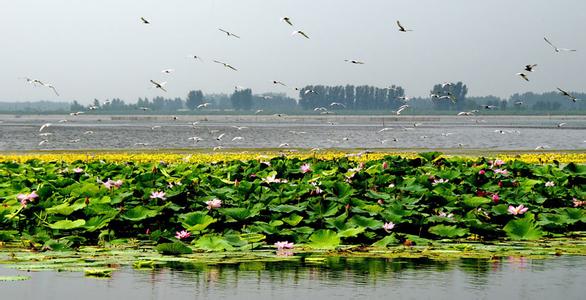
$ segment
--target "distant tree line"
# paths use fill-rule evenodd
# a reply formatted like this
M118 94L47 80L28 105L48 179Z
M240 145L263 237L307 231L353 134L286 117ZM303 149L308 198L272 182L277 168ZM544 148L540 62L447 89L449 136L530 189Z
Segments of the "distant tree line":
M405 96L405 91L402 87L394 85L384 88L365 85L357 86L352 85L340 86L309 85L299 89L298 100L292 98L283 93L275 93L253 94L252 89L237 89L231 94L205 94L200 90L191 90L184 99L157 97L151 99L139 97L136 103L128 103L118 98L102 101L95 100L91 105L82 105L75 101L70 105L70 111L97 110L108 112L129 112L138 110L164 112L214 110L219 111L233 110L242 112L263 110L269 112L314 111L326 112L357 111L369 111L390 112L406 104L410 106L412 112L431 113L448 113L458 111L471 111L486 108L503 112L545 113L567 111L586 111L586 100L573 101L557 92L515 94L507 99L492 96L468 97L468 88L463 82L435 84L430 91L429 97L409 98ZM586 93L573 93L577 99L586 99Z

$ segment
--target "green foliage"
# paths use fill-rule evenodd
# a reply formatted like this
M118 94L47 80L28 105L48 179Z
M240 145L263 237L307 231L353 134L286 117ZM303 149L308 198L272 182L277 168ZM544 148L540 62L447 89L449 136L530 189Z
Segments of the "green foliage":
M194 251L189 247L181 242L175 242L171 243L162 243L156 246L155 250L164 255L173 255L190 254Z
M307 245L308 247L316 249L334 249L339 246L341 242L340 238L334 231L330 230L319 230L314 232L309 239L310 242Z
M531 214L526 214L524 218L512 220L507 223L503 229L507 233L508 237L514 240L536 240L540 238L544 234L538 227L535 223L534 216Z
M439 152L427 152L414 159L391 156L361 164L346 158L327 160L278 157L271 160L269 165L255 161L231 161L201 164L176 163L170 164L130 162L120 163L92 161L71 163L31 161L20 164L0 161L0 170L11 176L0 176L0 241L8 242L23 239L37 249L66 250L89 244L123 244L133 240L148 240L152 242L175 241L175 233L184 230L190 231L193 247L205 251L229 251L271 246L276 241L288 241L318 249L335 249L343 242L380 247L398 244L406 239L424 245L435 239L456 239L474 235L489 241L506 237L513 239L536 239L544 235L551 236L586 230L586 219L583 207L573 207L572 198L585 199L583 164L534 165L518 161L508 162L499 168L508 170L509 175L495 174L488 159L443 158ZM40 196L23 207L16 197L19 193L29 193L34 190ZM512 216L507 207L521 204L530 209L525 216ZM125 183L107 190L97 179L114 178ZM165 191L167 200L149 198L151 191ZM216 198L222 201L221 207L208 209L205 202ZM62 171L82 165L85 171L83 176ZM302 163L310 163L313 171L303 174L298 170ZM386 221L397 225L390 234L381 228ZM287 182L268 182L262 179L272 175ZM555 187L544 187L546 181L555 181ZM490 198L497 193L501 199L496 203ZM449 180L440 184L432 184L437 179ZM382 169L382 162L388 163L388 168ZM478 170L485 170L485 175L479 175Z
M430 228L429 227L429 232L435 235L439 236L443 238L452 238L461 237L466 235L470 232L467 229L463 228L458 228L457 226L437 225Z

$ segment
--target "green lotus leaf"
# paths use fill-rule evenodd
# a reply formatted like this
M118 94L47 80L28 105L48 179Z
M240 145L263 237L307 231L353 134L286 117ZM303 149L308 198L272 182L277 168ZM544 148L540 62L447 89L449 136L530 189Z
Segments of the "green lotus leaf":
M303 219L303 217L296 214L293 214L281 220L291 226L295 226L299 224Z
M445 238L450 238L461 237L466 235L470 232L468 230L464 228L460 228L454 225L453 226L449 226L441 224L429 228L429 232L435 235Z
M373 218L365 217L357 215L355 216L354 216L348 220L348 223L355 225L358 227L365 227L370 229L375 230L382 228L383 224L383 222L376 220Z
M86 222L84 219L79 219L74 221L68 220L64 220L58 221L52 224L48 224L48 225L51 229L62 230L69 230L79 228L84 226Z
M79 200L72 204L67 203L63 203L46 209L47 214L58 214L67 216L76 211L85 207L86 206L85 201L86 200Z
M515 219L508 222L503 229L507 234L508 237L514 240L536 240L540 238L544 233L536 226L534 218L532 214L526 214L525 217L519 219Z
M219 211L223 214L237 221L243 221L250 218L254 217L255 215L250 209L242 208L226 208L224 209L220 209Z
M364 227L357 227L353 228L349 228L338 232L338 236L343 238L354 237L355 237L364 232L367 229Z
M198 249L209 251L220 251L233 250L234 248L230 243L221 236L213 235L204 235L194 242L194 246Z
M401 242L396 238L396 234L393 233L393 234L385 236L385 237L376 242L372 244L373 247L377 247L384 248L390 245L397 245Z
M92 232L96 230L101 229L109 224L109 222L117 215L101 215L99 216L95 216L86 221L84 228L89 232Z
M197 231L201 231L207 228L211 224L216 222L217 220L203 212L192 212L185 214L179 216L179 217L183 226L189 231L193 232Z
M160 244L155 247L155 250L164 255L174 255L189 254L193 253L193 250L182 242L174 242L172 243L164 243Z
M472 208L476 208L484 204L487 204L491 202L491 200L487 198L474 196L472 197L468 197L463 200L463 203L467 206Z
M123 214L121 216L123 219L131 221L139 221L157 216L159 213L159 211L151 209L149 209L143 206L137 206L127 211Z
M425 152L419 153L417 154L427 162L431 162L439 158L442 154L443 153L439 152L434 151L432 152Z
M334 231L326 229L321 229L316 231L310 236L309 241L310 241L307 245L308 247L316 249L334 249L339 246L341 242L340 238Z
M266 239L266 236L262 234L259 234L250 233L246 234L242 234L241 233L240 238L248 242L249 243L257 243L262 241Z

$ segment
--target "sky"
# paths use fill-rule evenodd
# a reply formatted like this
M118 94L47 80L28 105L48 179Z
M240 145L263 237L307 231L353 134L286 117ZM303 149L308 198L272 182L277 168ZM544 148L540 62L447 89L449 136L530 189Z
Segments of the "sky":
M231 93L236 85L251 88L255 94L270 92L298 95L293 88L319 84L327 85L366 84L381 87L401 85L410 97L426 97L435 83L464 81L473 96L493 95L507 97L514 93L551 91L558 87L571 91L586 91L586 33L586 0L501 0L481 1L459 0L1 0L0 5L0 101L31 101L38 100L91 102L95 98L100 100L119 98L131 103L142 97L184 98L190 90L200 89L206 93ZM56 95L49 89L27 84L23 77L35 78L54 85L61 95ZM526 82L516 75L527 64L539 64ZM561 48L573 48L579 51L558 53L544 41L545 36ZM167 93L152 87L151 80L166 81ZM222 28L240 35L240 39L227 36L217 29ZM212 60L225 61L239 70L230 70ZM397 19L412 32L398 32ZM303 30L311 39L291 34L295 30ZM345 59L364 61L363 65L346 64ZM295 26L290 26L279 19L287 15ZM272 84L274 79L286 83L287 87ZM160 73L165 69L175 69L172 74ZM190 55L202 56L202 61L193 60ZM146 18L152 24L142 24L140 17Z

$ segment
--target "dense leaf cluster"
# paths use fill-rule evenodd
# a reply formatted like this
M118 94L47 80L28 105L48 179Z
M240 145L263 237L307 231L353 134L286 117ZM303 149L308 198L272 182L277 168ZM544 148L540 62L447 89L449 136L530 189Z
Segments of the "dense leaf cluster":
M129 239L152 240L158 243L177 242L176 232L185 230L192 235L182 241L191 241L195 248L210 250L249 249L286 240L321 249L332 249L341 244L356 244L384 246L408 242L426 243L434 239L471 238L489 240L507 237L511 239L538 239L542 237L562 235L585 229L586 217L583 206L586 182L586 165L536 165L518 161L494 162L484 158L475 159L443 158L437 153L422 153L419 158L411 159L395 156L359 163L344 158L332 160L284 158L274 158L269 161L230 161L208 164L166 163L60 162L44 162L33 160L22 164L6 162L0 164L0 240L21 239L34 247L57 249L84 244L97 244L122 238ZM23 204L17 194L27 194L35 190L39 197ZM512 215L509 206L527 206L527 213ZM221 199L221 207L213 208L207 204L214 199ZM109 180L122 182L119 187L105 184ZM165 192L164 198L151 197L153 192ZM382 229L385 223L395 225L391 230Z

